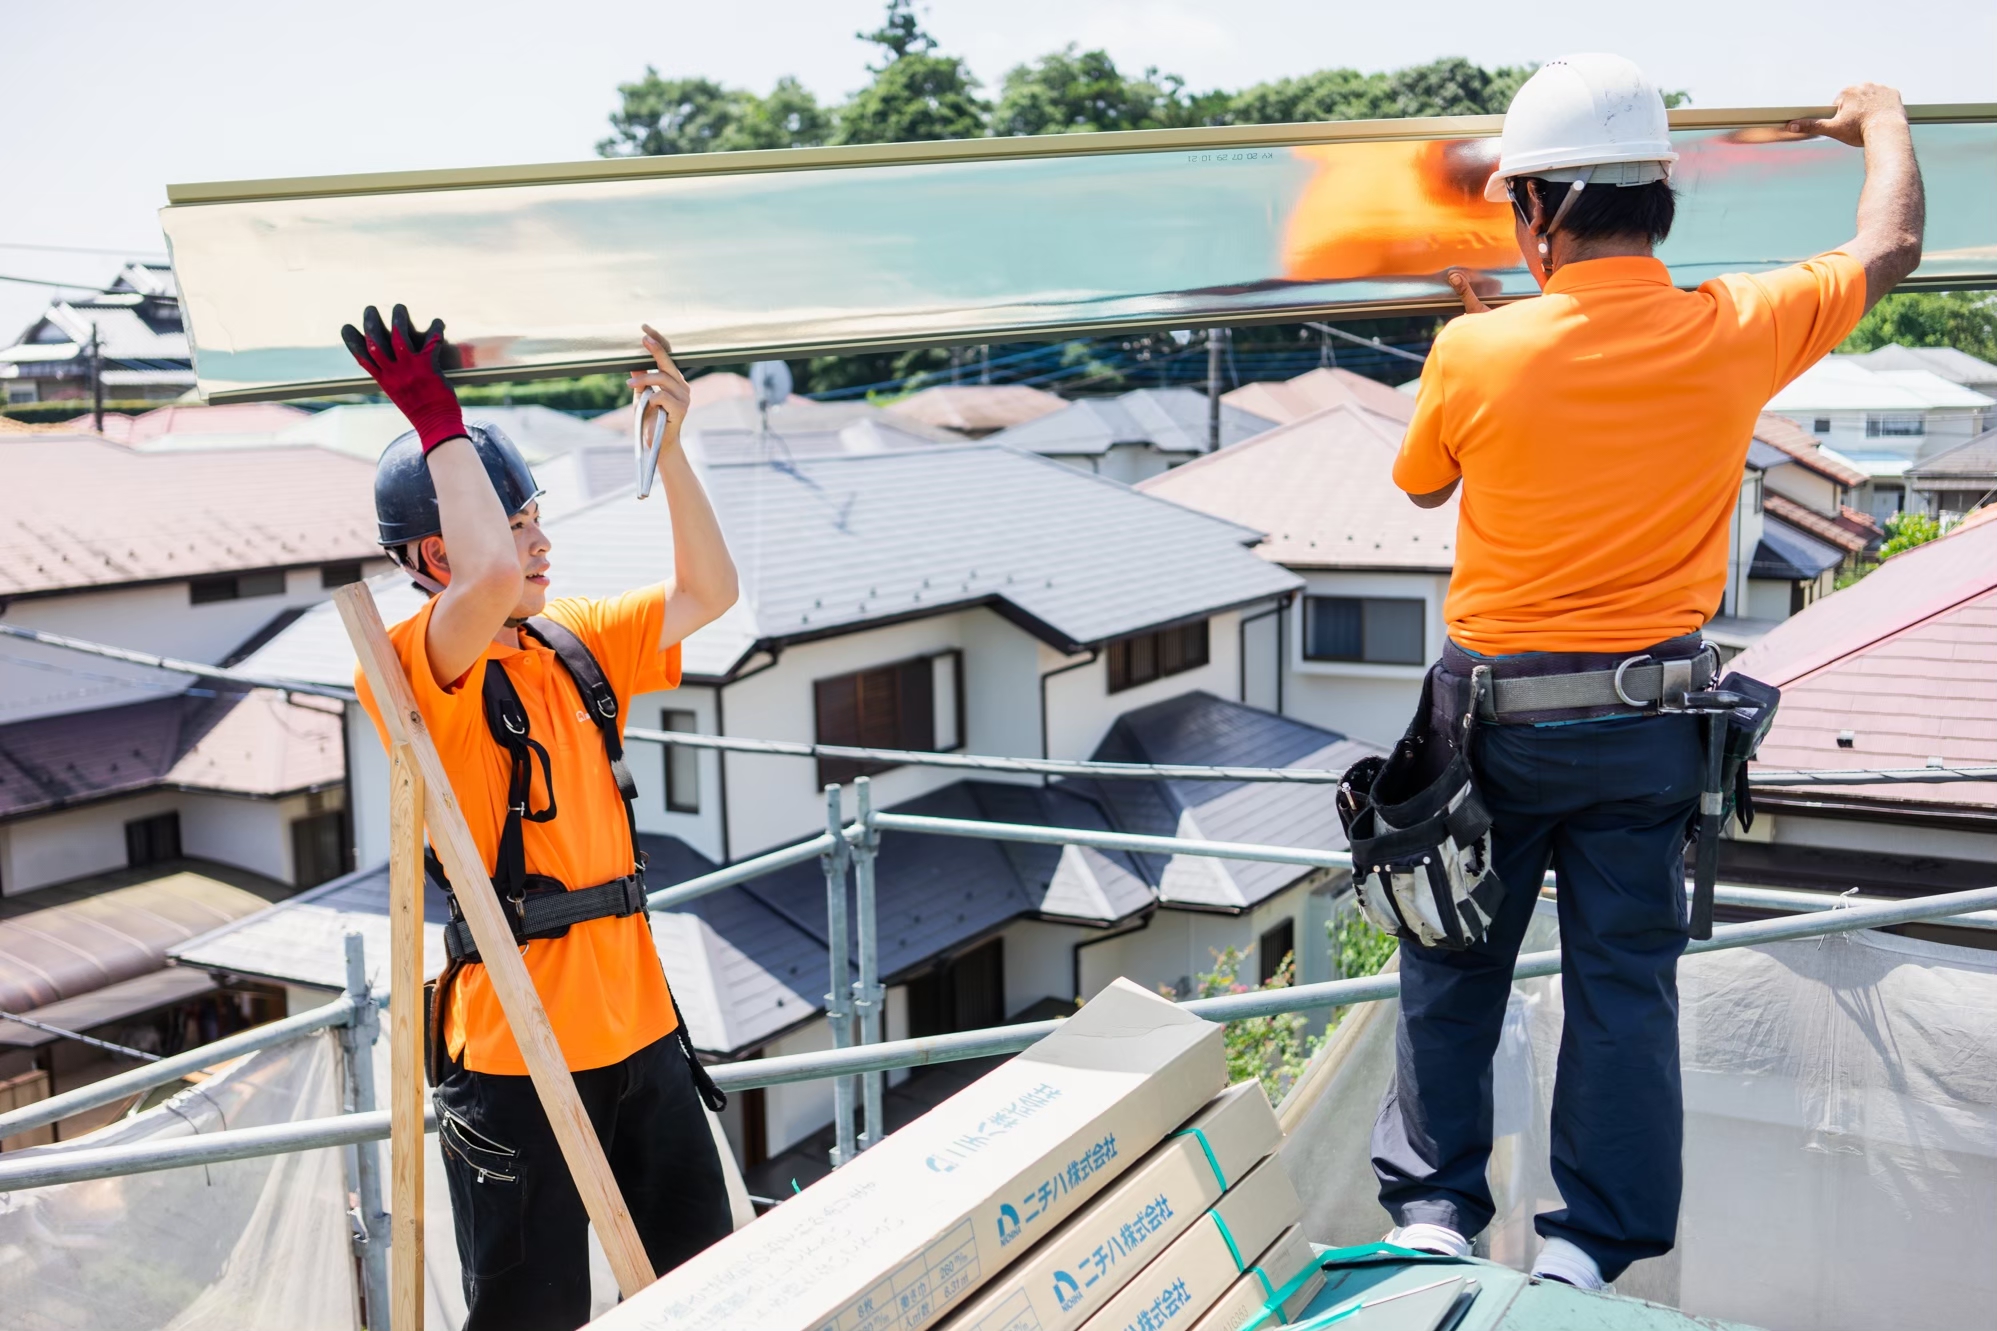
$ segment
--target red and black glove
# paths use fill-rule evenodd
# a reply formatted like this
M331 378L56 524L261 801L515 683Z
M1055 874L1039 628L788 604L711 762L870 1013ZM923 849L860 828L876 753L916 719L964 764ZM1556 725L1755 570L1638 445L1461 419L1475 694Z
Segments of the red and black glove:
M342 338L352 354L417 431L425 454L442 442L466 435L461 406L441 372L439 361L445 345L442 319L435 320L420 337L415 332L406 306L398 304L392 310L393 333L384 327L376 306L368 306L361 321L366 334L349 324L342 327Z

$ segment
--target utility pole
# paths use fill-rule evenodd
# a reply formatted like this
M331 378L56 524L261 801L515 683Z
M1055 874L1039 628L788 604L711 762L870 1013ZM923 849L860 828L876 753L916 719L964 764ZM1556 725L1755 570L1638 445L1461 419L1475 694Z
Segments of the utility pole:
M981 364L980 383L988 386L991 382L990 373L990 344L983 344L980 349Z
M1231 334L1229 329L1216 327L1208 331L1208 452L1218 451L1221 445L1220 422L1222 370L1224 353Z
M104 407L101 344L97 323L93 322L90 346L90 368L92 388L94 430L102 434L104 422Z

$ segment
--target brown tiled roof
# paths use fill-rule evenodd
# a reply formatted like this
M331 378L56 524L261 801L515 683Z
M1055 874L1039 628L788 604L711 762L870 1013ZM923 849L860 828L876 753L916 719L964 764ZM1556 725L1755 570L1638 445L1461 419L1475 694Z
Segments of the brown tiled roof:
M1837 519L1826 517L1785 496L1766 490L1763 500L1763 511L1851 553L1862 552L1870 543L1870 538Z
M1782 688L1782 704L1758 758L1763 769L1921 767L1934 757L1949 765L1997 765L1997 521L1963 524L1944 536L1896 556L1854 586L1820 600L1778 626L1734 663L1734 667ZM1949 808L1997 808L1997 781L1950 784L1814 788L1809 799ZM1840 731L1852 731L1852 748L1837 744Z
M1253 382L1223 395L1222 401L1279 423L1288 423L1332 406L1346 404L1362 407L1403 424L1411 419L1415 398L1386 385L1344 369L1320 368L1283 382Z
M1758 418L1753 437L1787 454L1806 468L1846 486L1858 486L1867 479L1865 474L1838 458L1824 454L1820 440L1786 417L1764 412Z
M373 508L371 463L316 448L286 447L156 453L138 452L88 434L0 437L0 595L54 592L254 569L354 560L378 555Z
M953 430L976 437L1047 416L1064 408L1068 402L1055 394L1025 385L941 385L925 389L887 407L891 413L928 425Z
M306 418L311 413L279 403L257 403L209 405L175 403L132 417L107 415L103 437L135 446L170 434L222 435L227 434L275 434ZM73 426L86 423L81 417Z
M1876 540L1884 536L1884 527L1876 517L1846 505L1840 505L1839 524L1855 532L1865 535L1869 541Z
M1433 509L1418 509L1390 478L1404 424L1349 403L1333 406L1141 482L1138 489L1267 533L1256 553L1289 567L1449 570L1453 565L1457 520L1457 498Z

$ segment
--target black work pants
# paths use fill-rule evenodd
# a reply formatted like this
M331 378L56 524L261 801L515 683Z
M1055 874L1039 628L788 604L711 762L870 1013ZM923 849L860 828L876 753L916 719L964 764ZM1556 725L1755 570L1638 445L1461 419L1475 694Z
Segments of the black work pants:
M1507 894L1485 942L1462 952L1425 948L1402 938L1402 997L1395 1078L1382 1103L1371 1146L1382 1204L1400 1224L1435 1223L1475 1237L1495 1213L1486 1175L1493 1134L1492 1066L1511 989L1514 964L1548 865L1557 872L1564 1020L1551 1113L1551 1167L1564 1207L1535 1218L1537 1232L1575 1242L1612 1280L1633 1261L1666 1253L1674 1244L1682 1182L1682 1118L1676 965L1686 943L1683 847L1701 781L1699 721L1682 715L1545 726L1479 726L1471 750L1481 794L1494 817L1493 854Z
M529 1076L476 1073L454 1064L434 1093L468 1311L464 1331L570 1331L588 1321L590 1301L586 1212ZM732 1231L732 1217L715 1143L676 1036L667 1036L616 1064L572 1074L579 1093L656 1274L665 1273Z

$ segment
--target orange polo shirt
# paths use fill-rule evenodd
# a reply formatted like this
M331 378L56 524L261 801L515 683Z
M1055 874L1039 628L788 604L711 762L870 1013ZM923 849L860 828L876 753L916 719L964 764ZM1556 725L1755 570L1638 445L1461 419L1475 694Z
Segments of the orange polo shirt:
M1727 579L1730 524L1753 427L1768 398L1846 338L1864 312L1865 278L1860 263L1839 251L1760 275L1722 275L1689 292L1674 289L1664 264L1646 256L1574 262L1557 269L1540 297L1450 321L1434 342L1392 478L1405 492L1424 495L1462 480L1456 560L1444 608L1450 635L1460 646L1482 654L1633 650L1697 630L1719 610Z
M424 644L435 600L388 632L487 868L494 868L506 807L512 760L492 739L483 713L482 688L487 662L501 662L527 714L530 735L548 750L557 816L546 823L522 822L526 871L558 878L573 891L629 874L634 862L623 804L600 739L576 688L552 651L527 637L521 649L490 645L461 680L447 684L433 678ZM676 1029L674 1008L645 914L577 923L563 938L528 941L520 950L571 1071L615 1064ZM576 633L594 654L626 716L631 696L678 687L680 647L658 648L664 612L664 587L654 585L607 600L555 599L544 612ZM526 1067L483 964L465 967L452 984L443 1027L448 1049L473 1072L526 1075ZM356 691L386 743L388 739L367 683L357 672ZM550 794L536 762L530 808L544 808Z

